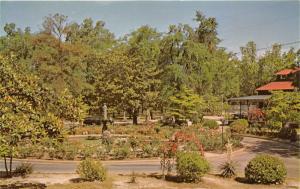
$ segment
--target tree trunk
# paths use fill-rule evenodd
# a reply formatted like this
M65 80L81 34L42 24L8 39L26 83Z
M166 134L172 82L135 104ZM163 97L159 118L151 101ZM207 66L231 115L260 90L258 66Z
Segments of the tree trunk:
M123 120L126 121L127 120L126 115L126 111L124 111L123 114Z
M150 120L151 120L150 114L150 110L148 109L147 109L145 118L145 122L148 123L149 121Z
M133 110L133 114L132 117L133 121L133 125L137 125L138 123L138 110Z
M10 165L9 163L10 167L9 171L10 173L9 174L11 178L12 174L12 161L13 157L11 153L10 158L10 163L9 161Z
M6 176L10 175L9 174L9 173L7 165L7 160L5 154L4 156L4 163L6 172Z
M107 120L103 120L103 122L102 133L108 129L107 126Z
M154 115L152 110L150 110L150 119L153 120L154 119Z

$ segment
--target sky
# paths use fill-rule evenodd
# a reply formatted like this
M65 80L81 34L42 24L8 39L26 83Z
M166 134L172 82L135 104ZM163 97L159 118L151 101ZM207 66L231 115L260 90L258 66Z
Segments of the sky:
M281 44L296 42L292 44L283 46L283 50L291 47L300 48L300 1L206 1L88 1L15 1L0 1L0 35L5 35L3 28L6 23L14 22L19 27L23 29L28 25L34 33L39 31L44 17L50 14L60 13L68 16L68 22L80 22L85 18L91 18L94 20L101 20L106 23L106 27L118 37L131 32L143 25L148 25L154 27L161 32L166 32L169 25L183 23L196 27L196 23L193 19L197 10L201 11L208 17L216 17L218 24L218 36L222 41L219 46L224 47L229 51L235 52L239 52L240 47L245 45L249 41L253 41L257 44L257 48L268 48L274 43L283 43Z

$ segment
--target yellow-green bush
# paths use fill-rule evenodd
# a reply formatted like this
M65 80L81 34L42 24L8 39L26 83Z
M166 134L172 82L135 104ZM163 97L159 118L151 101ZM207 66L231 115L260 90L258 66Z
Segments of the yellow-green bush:
M210 169L209 162L197 152L181 152L176 154L176 168L177 172L181 179L185 182L198 182L204 174L206 174L209 170Z
M106 179L107 175L106 167L105 169L101 163L102 162L89 159L85 159L87 160L83 160L78 166L76 171L80 176L81 178L89 181L93 181L97 180L99 181L103 181Z
M246 133L247 129L249 125L248 121L244 119L239 119L235 121L230 124L231 132L234 133L242 134Z
M203 125L202 123L203 127L205 127L211 129L218 129L219 127L218 123L214 120L204 120Z
M265 154L261 154L252 159L248 164L245 169L245 173L246 179L250 182L254 183L271 184L279 184L284 182L287 173L286 168L283 162L279 158L275 157Z

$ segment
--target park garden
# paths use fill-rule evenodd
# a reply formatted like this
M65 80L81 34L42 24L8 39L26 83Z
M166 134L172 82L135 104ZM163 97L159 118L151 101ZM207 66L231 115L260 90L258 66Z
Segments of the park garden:
M299 50L291 49L283 53L280 45L276 44L262 56L256 56L256 46L254 42L247 43L245 47L241 47L241 58L217 46L219 42L216 19L197 12L194 20L197 26L193 27L186 24L170 25L168 32L162 33L146 25L141 27L129 34L118 39L105 27L105 23L87 18L82 23L70 22L67 16L56 14L45 17L41 31L32 34L30 28L20 29L13 23L6 24L4 28L7 36L0 37L0 154L6 169L0 174L6 177L24 176L32 172L33 167L29 164L23 164L13 169L13 159L75 160L81 161L76 170L82 181L104 181L108 177L105 169L100 161L113 160L156 158L161 161L162 174L157 177L176 182L197 183L211 169L204 153L228 153L228 159L220 169L220 176L231 178L236 176L236 165L231 159L231 152L243 147L241 143L244 134L261 135L276 138L283 138L294 141L299 140L300 104L300 95L298 90L290 92L279 91L273 92L268 104L263 110L264 122L259 124L242 119L233 120L226 99L230 97L255 94L256 87L272 80L274 72L286 68L293 68L299 66ZM257 155L245 168L245 177L248 183L273 184L283 184L287 174L285 166L279 158L268 155ZM204 118L212 115L222 116L222 120L232 120L229 126ZM100 124L86 124L86 119L89 115L100 120ZM123 119L132 123L118 124ZM134 172L131 177L134 183ZM290 123L297 126L289 127ZM105 110L101 107L107 105Z

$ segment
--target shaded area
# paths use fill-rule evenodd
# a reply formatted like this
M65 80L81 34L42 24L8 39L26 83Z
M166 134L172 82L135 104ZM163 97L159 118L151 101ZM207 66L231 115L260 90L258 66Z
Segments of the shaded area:
M250 152L256 153L260 153L275 154L280 156L284 158L287 158L294 157L299 159L300 157L300 153L299 148L296 147L296 146L278 142L276 141L265 140L259 139L252 139L255 140L253 143L247 146L246 145L246 150Z

